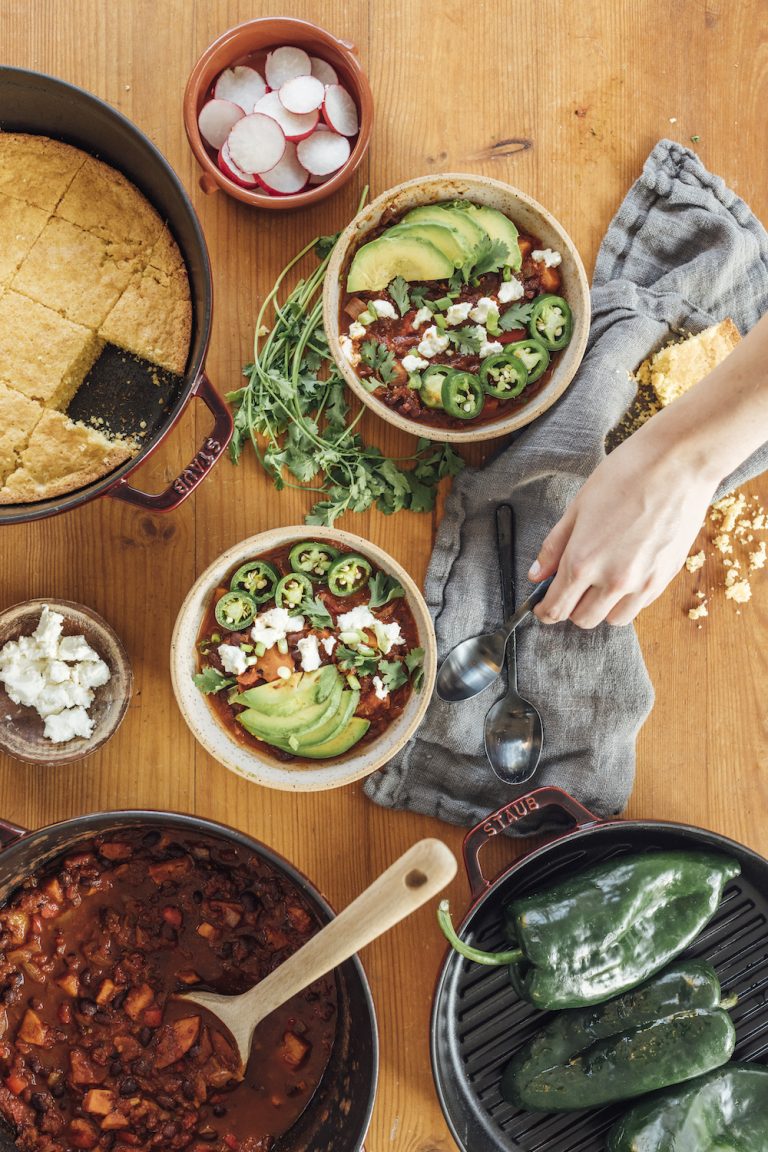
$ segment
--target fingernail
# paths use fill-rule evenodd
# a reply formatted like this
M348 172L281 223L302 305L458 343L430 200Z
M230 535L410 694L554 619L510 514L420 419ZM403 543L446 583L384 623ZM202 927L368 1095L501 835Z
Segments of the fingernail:
M541 574L542 568L538 560L535 560L530 567L528 574L528 578L533 581L538 580Z

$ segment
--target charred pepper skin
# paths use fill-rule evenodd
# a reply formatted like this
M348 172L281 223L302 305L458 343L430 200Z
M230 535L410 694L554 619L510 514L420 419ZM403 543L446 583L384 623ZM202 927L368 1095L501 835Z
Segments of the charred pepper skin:
M768 1068L759 1064L734 1063L635 1105L609 1133L606 1152L741 1152L764 1152L768 1144Z
M703 961L678 962L635 989L600 1005L557 1013L508 1064L501 1079L501 1097L518 1107L537 1112L564 1112L599 1107L668 1087L723 1066L731 1057L735 1043L735 1030L727 1011L721 1005L720 985L715 971Z
M508 938L522 950L523 960L510 968L511 979L519 995L542 1009L565 1009L598 1003L638 986L673 960L689 945L714 915L727 882L739 874L741 868L735 860L707 852L661 852L624 855L587 869L545 891L513 901L505 908Z

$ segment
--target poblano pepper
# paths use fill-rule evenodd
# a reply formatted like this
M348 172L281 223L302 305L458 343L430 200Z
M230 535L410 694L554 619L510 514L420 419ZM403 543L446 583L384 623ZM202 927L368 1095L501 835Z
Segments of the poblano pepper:
M725 884L740 872L739 864L733 859L707 852L664 851L622 855L580 872L542 892L512 901L506 908L505 929L514 949L491 954L461 942L452 926L446 901L442 901L437 916L443 931L456 950L469 959L488 965L509 965L512 982L520 996L542 1009L565 1009L598 1003L634 988L660 970L688 946L710 920L718 907Z
M502 1074L501 1095L507 1101L530 1111L553 1112L574 1111L632 1098L687 1080L721 1066L729 1060L735 1045L735 1028L725 1008L734 1002L721 1003L720 985L715 971L706 962L691 961L675 963L639 987L600 1005L557 1013L511 1060Z
M734 1063L635 1105L609 1133L607 1152L764 1152L768 1144L768 1068L758 1064Z

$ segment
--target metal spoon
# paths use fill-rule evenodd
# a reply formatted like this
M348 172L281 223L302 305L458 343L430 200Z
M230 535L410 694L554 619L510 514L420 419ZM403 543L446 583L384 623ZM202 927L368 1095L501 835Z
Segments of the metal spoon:
M452 851L440 840L429 838L418 842L408 850L346 908L276 969L243 995L227 996L205 991L184 993L175 998L200 1005L216 1015L235 1040L244 1070L247 1064L254 1030L263 1019L313 982L347 959L364 946L381 935L438 893L456 875L457 863Z
M492 768L497 777L506 783L517 785L529 780L536 770L540 758L543 739L543 727L541 717L535 706L520 695L517 684L516 639L514 630L510 635L506 651L508 692L492 706L486 717L484 729L485 750ZM499 505L496 514L497 539L502 579L502 596L505 620L513 612L515 600L514 573L514 514L510 505Z
M466 639L453 648L443 662L438 673L436 687L438 696L449 702L458 702L470 699L490 686L499 675L502 669L507 642L517 626L543 598L555 575L537 584L531 594L496 632L483 634Z

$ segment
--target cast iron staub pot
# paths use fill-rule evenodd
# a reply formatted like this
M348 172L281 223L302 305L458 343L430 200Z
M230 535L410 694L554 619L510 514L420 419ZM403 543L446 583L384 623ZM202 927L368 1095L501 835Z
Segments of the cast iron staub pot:
M70 494L30 504L0 506L0 524L37 519L75 507L98 496L110 495L152 511L173 510L190 494L211 469L233 435L231 412L203 371L210 334L212 311L212 285L210 264L204 236L191 203L177 176L158 150L127 118L88 92L52 77L21 69L2 67L0 71L0 130L45 135L78 147L119 170L146 196L170 227L184 257L190 282L193 322L191 345L182 386L159 419L148 412L148 431L142 451L111 474ZM213 415L214 427L189 465L159 494L149 494L130 486L129 475L160 445L192 398L202 399Z
M600 820L560 788L544 787L518 797L479 823L464 839L464 856L473 902L459 929L462 939L480 949L495 951L508 946L503 933L503 908L511 899L542 890L588 866L631 852L679 850L716 852L738 860L742 873L728 884L715 917L683 955L706 958L718 972L725 995L739 996L732 1016L738 1035L734 1059L765 1062L768 1051L768 861L745 847L714 832L682 824L649 820ZM438 980L431 1023L432 1068L442 1109L458 1146L465 1152L603 1152L607 1133L627 1106L619 1105L575 1113L548 1114L526 1112L501 1099L501 1073L512 1055L551 1017L518 997L506 967L485 967L471 962L449 949ZM533 833L546 820L546 827L576 825L515 862L492 881L485 876L480 860L481 849L489 840L513 827Z
M378 1072L378 1039L374 1007L368 983L359 960L355 956L336 969L338 997L338 1021L336 1038L329 1063L312 1099L296 1123L275 1144L273 1152L361 1152L373 1108ZM227 826L190 815L156 811L126 810L90 814L29 831L0 820L0 904L4 901L25 878L43 868L53 858L95 835L130 828L191 834L232 844L258 855L295 885L323 923L333 918L333 910L307 878L271 848ZM0 1152L17 1152L11 1135L0 1124Z

